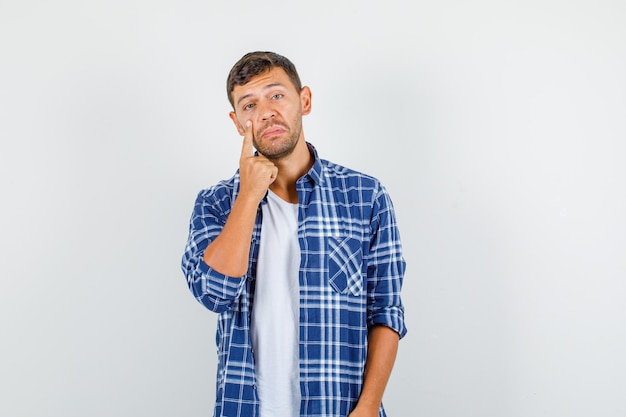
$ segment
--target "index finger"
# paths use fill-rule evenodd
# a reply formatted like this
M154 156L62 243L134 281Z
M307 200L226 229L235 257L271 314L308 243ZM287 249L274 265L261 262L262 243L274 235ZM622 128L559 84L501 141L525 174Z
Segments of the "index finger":
M253 135L252 122L249 120L244 123L244 135L242 147L242 157L247 157L253 155L254 151L253 142Z

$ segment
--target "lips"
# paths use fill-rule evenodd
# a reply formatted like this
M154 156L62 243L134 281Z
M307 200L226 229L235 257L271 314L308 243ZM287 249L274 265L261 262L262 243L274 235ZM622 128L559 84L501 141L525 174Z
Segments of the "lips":
M287 130L283 127L278 125L272 125L265 129L260 136L264 138L271 138L271 137L279 135L286 131Z

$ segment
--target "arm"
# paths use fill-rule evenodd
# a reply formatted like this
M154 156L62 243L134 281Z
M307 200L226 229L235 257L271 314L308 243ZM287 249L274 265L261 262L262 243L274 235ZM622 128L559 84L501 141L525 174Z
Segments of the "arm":
M373 204L371 227L371 239L367 275L368 307L368 350L361 394L357 404L350 417L378 417L384 391L394 365L399 339L407 333L404 323L404 310L400 295L406 265L403 257L399 234L391 201L385 189L381 186Z
M207 265L225 275L236 277L244 276L248 269L250 243L255 222L258 205L265 195L270 184L275 180L277 173L277 167L266 158L260 155L253 155L252 133L252 122L247 122L245 126L244 137L240 162L240 191L235 201L222 231L209 245L204 253L203 260Z
M402 252L400 236L391 199L382 185L375 198L372 214L370 235L371 239L367 269L367 293L368 325L370 329L376 325L384 325L396 331L402 339L407 331L404 321L404 308L401 297L401 292L406 266Z
M384 391L393 367L398 347L399 335L393 330L388 327L381 325L370 328L368 336L368 350L365 369L363 387L357 406L348 417L378 417L379 411Z
M222 274L233 277L242 277L247 273L251 238L253 232L258 204L254 200L241 195L236 198L229 215L220 234L210 243L204 252L203 259L204 263Z
M232 187L230 192L219 186L209 191L200 193L196 202L190 223L189 236L181 265L191 291L199 302L212 311L219 313L230 308L241 292L245 282L242 278L247 273L251 240L255 222L258 205L267 190L267 184L272 183L277 168L264 158L252 156L252 125L248 125L245 131L239 174L240 178L239 194L233 203L231 199Z

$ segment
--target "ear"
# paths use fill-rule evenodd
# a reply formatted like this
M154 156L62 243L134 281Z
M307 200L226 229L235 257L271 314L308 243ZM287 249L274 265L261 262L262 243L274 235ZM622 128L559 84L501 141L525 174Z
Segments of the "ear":
M300 96L302 111L302 115L308 115L311 111L311 103L312 95L309 86L305 86L301 88Z
M245 131L239 122L235 113L236 112L231 112L230 111L229 116L235 125L236 128L238 132L241 136L244 136L245 132Z

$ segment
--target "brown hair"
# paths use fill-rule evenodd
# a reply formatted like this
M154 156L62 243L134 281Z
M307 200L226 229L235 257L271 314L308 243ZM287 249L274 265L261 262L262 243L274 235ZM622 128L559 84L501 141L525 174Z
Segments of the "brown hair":
M301 82L299 76L293 63L285 57L273 52L267 52L258 51L248 53L241 58L232 68L227 79L227 92L229 101L234 109L234 104L232 94L235 85L244 85L249 82L251 78L271 69L275 67L282 68L287 74L297 91L300 92L301 88Z

